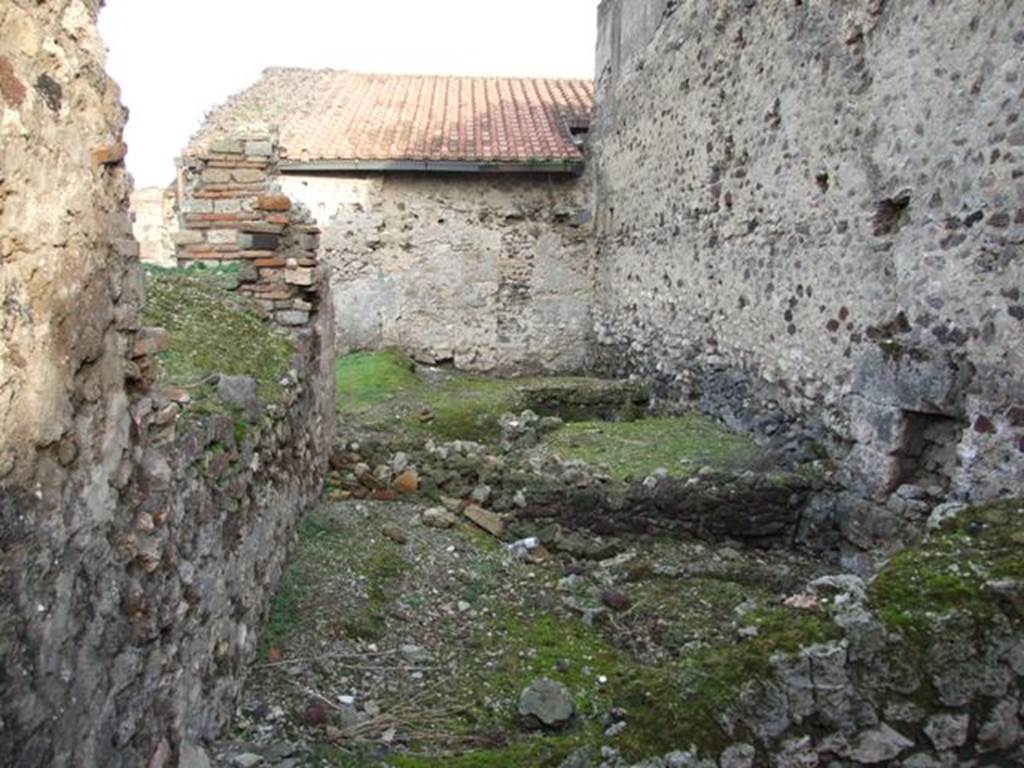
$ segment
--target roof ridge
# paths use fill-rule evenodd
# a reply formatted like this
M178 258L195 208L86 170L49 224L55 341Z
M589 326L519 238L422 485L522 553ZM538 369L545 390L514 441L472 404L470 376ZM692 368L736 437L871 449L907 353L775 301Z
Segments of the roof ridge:
M358 77L381 77L451 79L527 81L532 82L546 81L565 82L594 82L591 77L574 77L549 75L537 76L458 73L389 72L377 70L372 71L343 68L284 66L272 65L264 68L261 73L263 75L285 73L332 74L346 74Z

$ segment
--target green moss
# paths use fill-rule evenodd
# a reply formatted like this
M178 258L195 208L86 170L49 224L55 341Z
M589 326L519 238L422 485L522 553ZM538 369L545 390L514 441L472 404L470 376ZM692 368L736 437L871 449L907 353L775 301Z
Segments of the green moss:
M672 475L686 477L706 465L718 468L732 468L750 464L762 455L754 443L748 439L730 432L698 413L690 412L677 417L648 419L626 422L581 422L569 423L549 436L547 443L551 451L566 459L579 459L593 465L605 467L613 478L642 477L659 468L664 468Z
M1024 574L1024 509L1020 500L1009 500L970 509L943 531L930 537L922 544L900 552L882 569L872 584L871 594L876 610L889 627L908 635L925 637L935 620L954 611L963 611L983 620L991 616L995 607L984 583L994 579L1021 578Z
M823 614L772 608L748 616L748 622L759 629L759 635L743 642L708 647L666 667L637 669L626 682L623 696L617 701L634 715L629 726L615 743L628 757L636 759L666 752L691 744L708 753L715 753L732 740L720 730L719 717L735 703L739 694L749 682L769 674L771 656L778 653L792 653L806 646L838 639L842 631Z
M368 640L380 639L386 627L387 610L393 599L395 591L393 586L409 566L404 559L391 549L380 548L370 553L362 566L367 585L367 595L360 608L344 619L343 628L350 637Z
M569 377L540 378L536 377L504 379L457 372L447 373L436 382L427 383L416 376L411 361L394 351L358 353L341 358L337 364L338 407L342 412L357 415L367 425L392 430L399 428L414 439L430 437L440 440L470 440L487 442L500 435L500 418L504 413L522 410L521 398L517 389L520 385L543 382L567 382L588 380Z
M580 739L570 736L547 736L539 734L501 748L488 749L459 754L429 755L402 755L389 758L390 764L397 768L557 768L578 744Z
M527 742L516 741L503 750L466 757L464 764L421 758L400 765L414 766L453 765L480 766L501 765L557 765L572 749L584 746L599 747L602 742L601 720L612 707L623 707L630 713L629 726L612 743L630 759L639 760L693 744L706 749L718 749L726 740L717 725L718 717L732 705L748 681L769 672L771 655L839 638L840 630L825 615L779 607L765 608L748 616L748 622L760 629L756 637L738 644L733 639L695 651L678 661L650 667L639 662L627 651L612 644L601 629L546 612L520 613L491 603L491 621L476 634L474 647L502 649L500 654L485 654L459 678L449 681L449 701L458 700L471 715L464 725L468 732L515 732L520 728L514 707L521 691L540 675L562 682L572 694L578 713L576 727L569 732ZM740 596L737 584L701 584L700 599L716 603L719 612L732 610ZM504 702L505 707L494 708L493 702Z
M419 383L410 360L397 351L390 350L376 353L364 352L343 356L336 362L336 388L338 409L345 413L362 413L370 407L386 400L400 391L416 387Z
M164 270L147 267L147 298L143 313L145 325L163 327L170 335L170 348L156 356L157 380L158 385L184 388L191 393L193 413L224 412L208 379L214 373L251 376L256 380L259 397L267 403L279 399L281 392L280 381L289 369L294 351L293 344L287 335L260 317L256 303L249 298L227 290L237 281L237 268Z

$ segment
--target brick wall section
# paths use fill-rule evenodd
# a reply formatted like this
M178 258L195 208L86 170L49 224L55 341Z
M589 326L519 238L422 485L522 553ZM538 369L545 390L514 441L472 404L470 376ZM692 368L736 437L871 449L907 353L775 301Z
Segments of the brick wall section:
M320 303L321 279L317 258L320 231L303 207L296 205L275 186L278 156L276 137L265 133L245 133L215 141L201 154L184 156L179 162L178 196L181 231L174 236L179 266L197 263L240 263L240 291L251 294L277 323L290 327L307 326Z

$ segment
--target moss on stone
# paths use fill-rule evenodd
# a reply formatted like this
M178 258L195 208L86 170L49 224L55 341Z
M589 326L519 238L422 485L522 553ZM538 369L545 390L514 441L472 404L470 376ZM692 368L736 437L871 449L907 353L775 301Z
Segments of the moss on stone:
M579 459L596 466L605 467L613 478L642 477L661 467L674 476L687 477L707 465L717 469L728 469L751 465L763 455L752 441L725 429L701 414L689 412L679 416L619 422L581 422L569 423L549 436L547 443L550 450L565 459Z
M214 374L249 376L256 380L258 396L265 402L273 402L281 396L281 380L288 372L294 353L293 343L287 335L262 318L254 300L228 290L237 283L237 268L212 268L164 269L147 266L147 298L142 317L146 325L164 328L170 336L170 348L156 356L157 385L183 388L191 394L193 412L225 412L208 380Z
M890 628L909 635L925 636L936 619L955 611L962 611L982 620L989 618L996 608L985 586L988 581L1024 577L1024 501L1007 500L970 509L919 545L900 552L879 572L871 587L873 605L882 619Z

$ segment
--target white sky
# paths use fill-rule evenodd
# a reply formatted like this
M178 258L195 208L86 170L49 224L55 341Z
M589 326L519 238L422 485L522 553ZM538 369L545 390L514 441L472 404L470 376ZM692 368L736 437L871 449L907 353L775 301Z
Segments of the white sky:
M263 0L108 0L98 25L109 49L108 70L122 87L122 99L131 111L125 139L130 147L127 163L138 187L168 184L174 177L173 160L200 122L204 112L256 80L263 69L270 66L325 67L371 72L579 77L593 77L597 0Z

